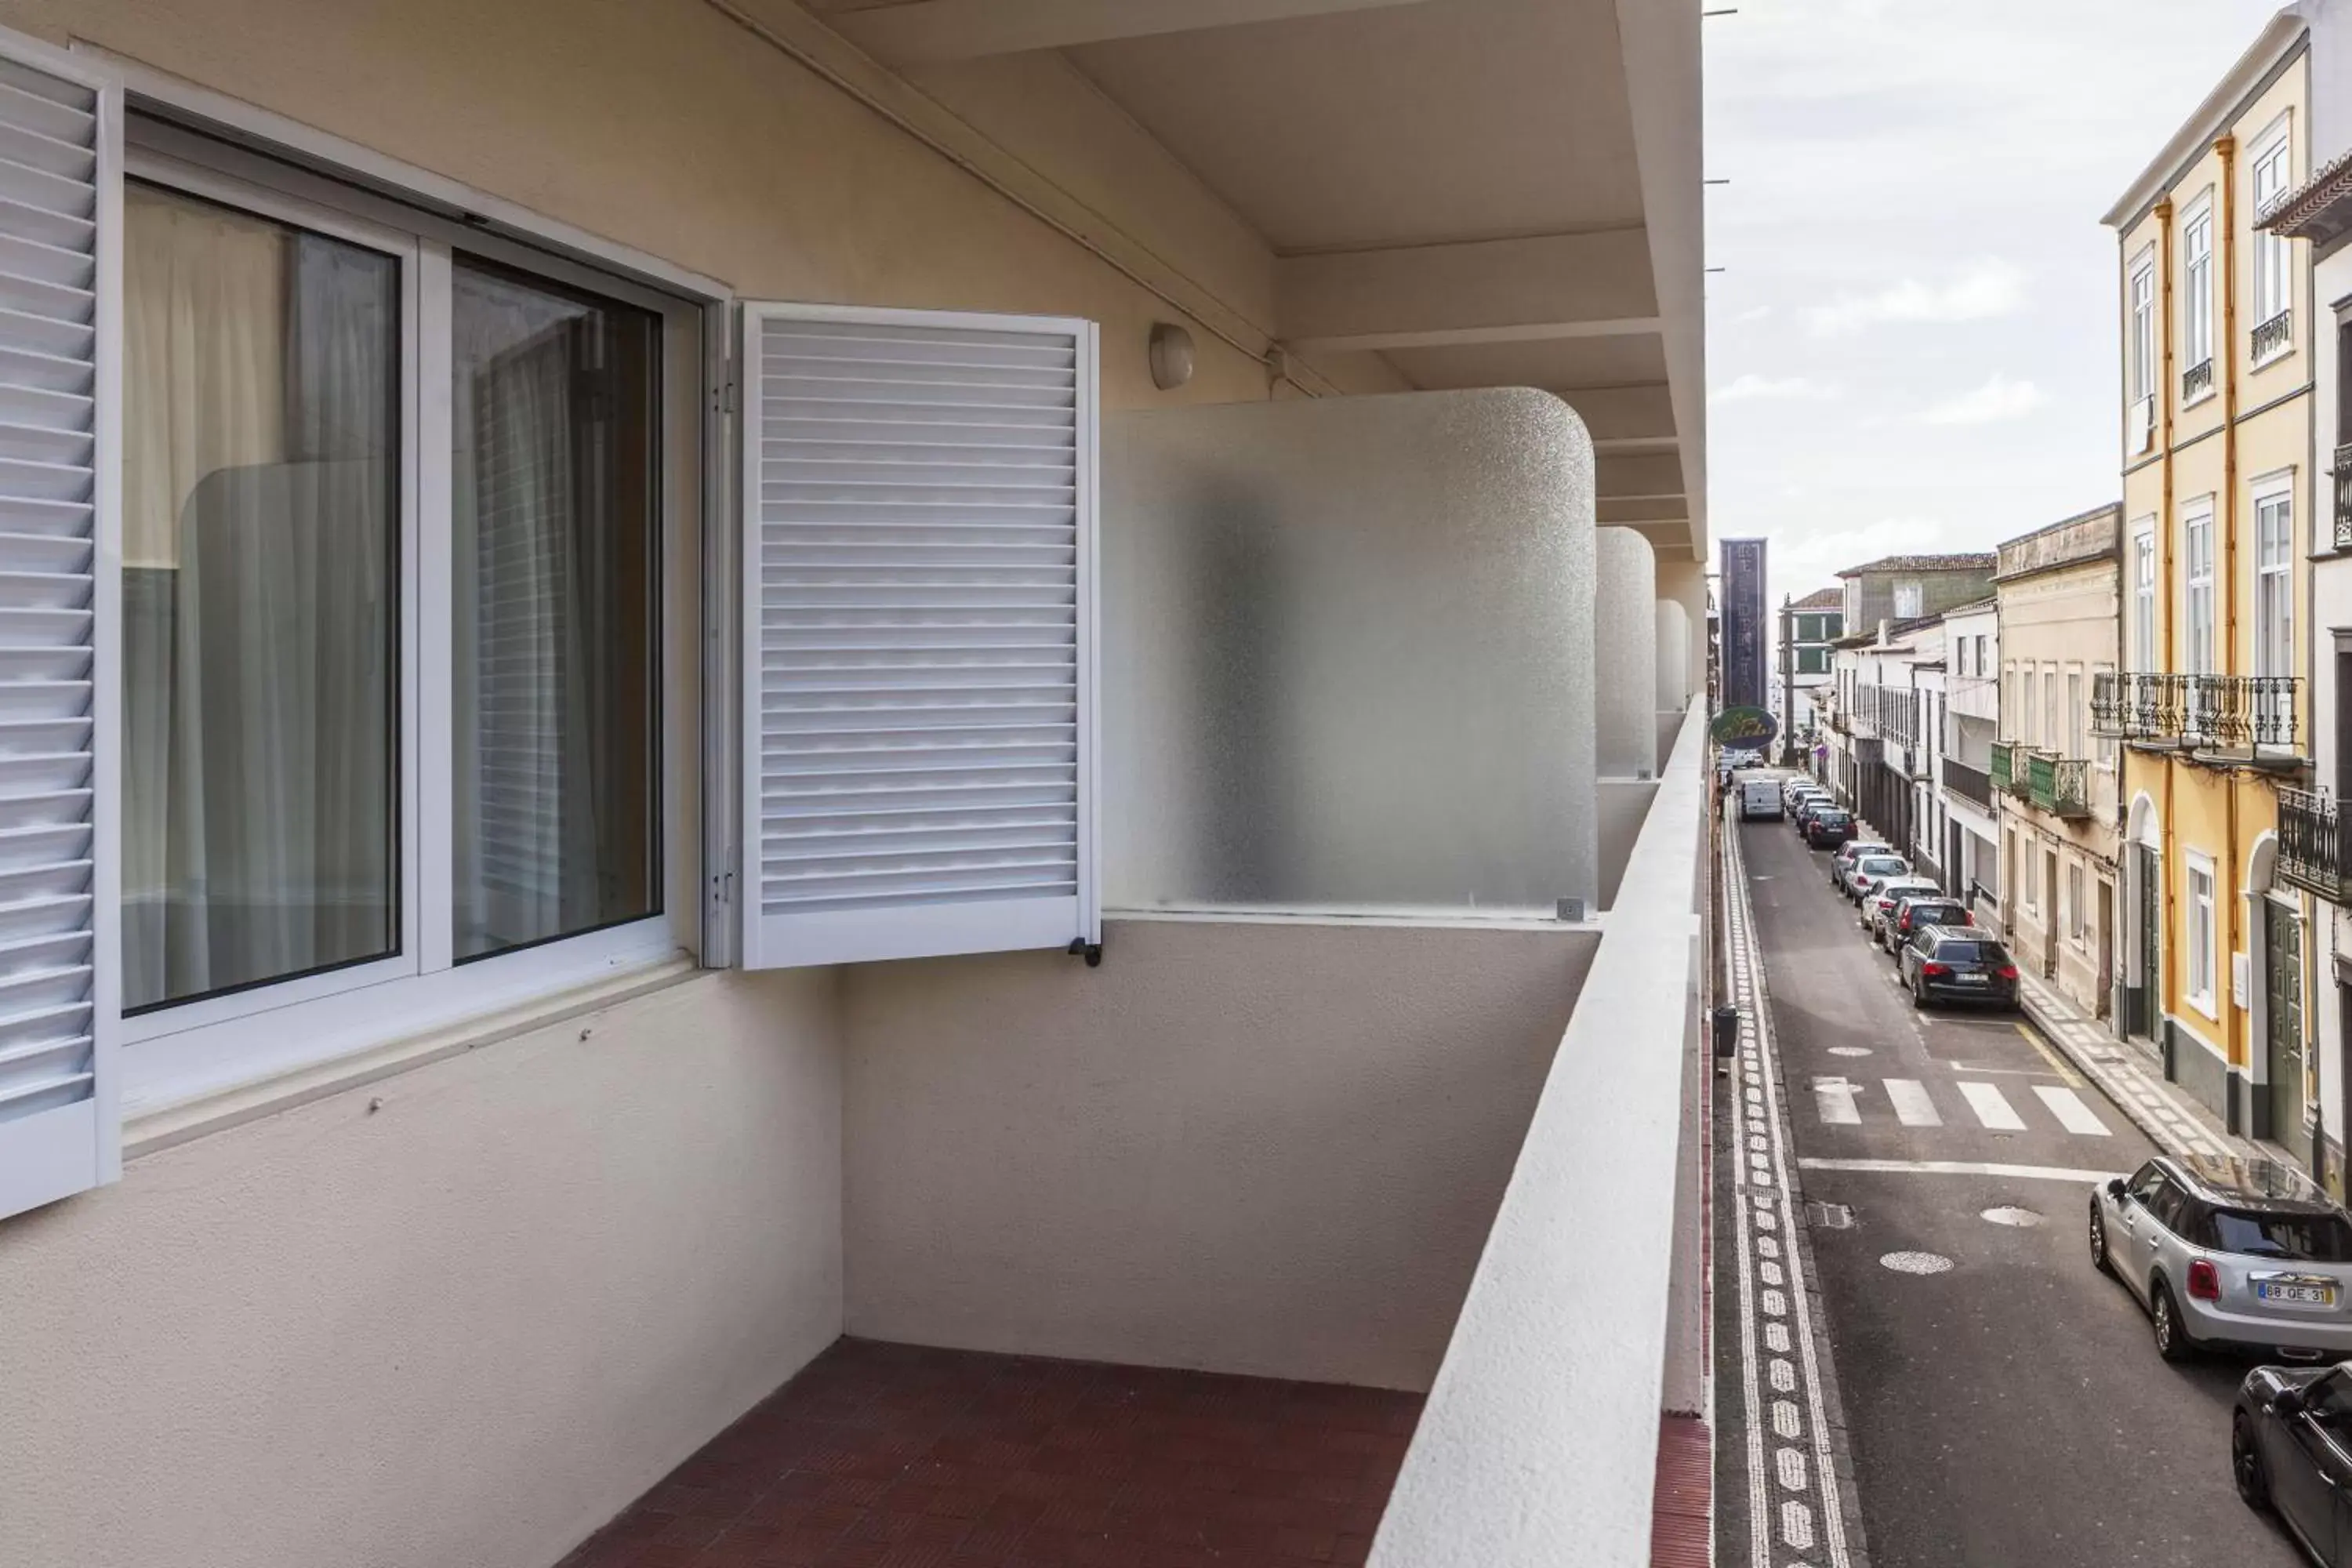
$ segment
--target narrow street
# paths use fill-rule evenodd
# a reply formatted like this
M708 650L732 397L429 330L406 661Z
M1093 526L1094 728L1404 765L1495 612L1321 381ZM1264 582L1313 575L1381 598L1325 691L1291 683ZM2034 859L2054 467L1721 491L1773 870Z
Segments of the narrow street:
M2301 1560L2281 1531L2236 1499L2229 1471L2229 1406L2245 1364L2207 1360L2176 1369L2158 1361L2138 1302L2087 1260L2084 1221L2094 1181L2133 1169L2154 1151L2126 1116L2009 1014L1915 1013L1887 956L1863 939L1853 909L1827 885L1826 862L1779 821L1738 829L1754 935L1735 946L1760 960L1770 1007L1763 1053L1778 1058L1778 1094L1756 1096L1735 1076L1718 1079L1717 1321L1719 1562L1755 1568L1866 1561L1879 1568L2288 1565ZM1756 1236L1735 1234L1750 1211L1733 1184L1750 1175L1769 1187L1768 1142L1809 1217L1810 1258L1792 1246L1796 1294L1812 1286L1811 1346L1845 1426L1824 1441L1842 1450L1817 1484L1861 1529L1849 1552L1806 1551L1807 1520L1755 1521L1749 1498L1781 1495L1754 1483L1747 1388L1790 1388L1792 1362L1758 1374L1759 1316L1736 1277L1750 1244L1782 1258L1769 1214ZM1793 1406L1783 1406L1781 1440L1801 1427ZM1789 1336L1776 1321L1761 1328L1777 1345ZM1785 1118L1787 1148L1767 1115ZM1734 1100L1748 1116L1736 1135Z

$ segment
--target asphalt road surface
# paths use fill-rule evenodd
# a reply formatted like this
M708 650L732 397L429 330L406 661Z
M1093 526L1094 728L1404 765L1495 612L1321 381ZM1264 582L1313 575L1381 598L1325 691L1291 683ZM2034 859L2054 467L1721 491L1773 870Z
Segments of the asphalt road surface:
M1863 939L1853 908L1828 887L1826 863L1781 822L1756 822L1739 828L1801 1193L1816 1220L1810 1232L1826 1340L1845 1410L1853 1498L1874 1568L2288 1566L2303 1560L2274 1523L2239 1502L2229 1472L2229 1401L2248 1363L2207 1360L2176 1369L2158 1361L2138 1301L2088 1262L2084 1231L2092 1173L2126 1173L2155 1151L2125 1115L2007 1014L1915 1013L1887 956ZM1736 1335L1718 1334L1718 1386L1738 1390L1742 1350ZM1901 1252L1949 1260L1944 1272L1902 1273L1881 1261ZM1751 1568L1749 1542L1727 1530L1719 1562ZM1817 1162L1888 1162L1877 1170Z

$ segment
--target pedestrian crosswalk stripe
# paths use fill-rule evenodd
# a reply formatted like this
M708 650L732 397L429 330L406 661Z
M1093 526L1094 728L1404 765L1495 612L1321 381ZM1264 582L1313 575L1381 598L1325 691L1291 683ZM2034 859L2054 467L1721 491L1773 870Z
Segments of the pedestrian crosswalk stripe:
M1960 1081L1958 1087L1982 1125L1991 1131L2024 1131L2025 1125L1995 1084L1979 1081Z
M1832 1124L1858 1124L1861 1119L1855 1098L1855 1085L1842 1078L1815 1078L1812 1087L1822 1121Z
M1923 1084L1917 1080L1891 1079L1885 1081L1885 1087L1900 1122L1905 1126L1934 1127L1942 1125L1942 1119Z
M2050 1086L2035 1086L2035 1092L2068 1131L2084 1135L2109 1136L2109 1129L2073 1089Z

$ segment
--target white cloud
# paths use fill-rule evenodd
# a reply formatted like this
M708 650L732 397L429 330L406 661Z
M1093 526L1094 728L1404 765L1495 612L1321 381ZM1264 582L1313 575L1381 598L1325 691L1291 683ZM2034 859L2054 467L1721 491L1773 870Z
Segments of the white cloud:
M2050 404L2050 395L2031 381L2012 381L1997 373L1984 385L1930 407L1920 416L1923 423L1939 426L1968 426L2000 423L2021 418Z
M2007 261L1990 259L1975 263L1940 287L1907 278L1874 293L1847 296L1832 304L1810 309L1806 317L1817 335L1842 335L1883 323L1945 323L1979 321L2015 314L2024 304L2024 273Z
M1796 401L1822 401L1834 398L1840 395L1837 389L1801 376L1777 378L1749 373L1742 375L1711 394L1710 400L1718 403L1773 400Z
M1750 323L1767 319L1774 315L1774 308L1769 304L1759 304L1738 312L1731 319L1737 323Z

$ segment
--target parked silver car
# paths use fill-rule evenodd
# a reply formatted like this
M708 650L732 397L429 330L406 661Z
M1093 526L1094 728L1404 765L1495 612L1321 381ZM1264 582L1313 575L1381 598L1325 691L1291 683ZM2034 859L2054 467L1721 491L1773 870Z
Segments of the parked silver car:
M2304 1362L2352 1356L2352 1219L2291 1168L2260 1159L2157 1157L2128 1177L2109 1180L2091 1198L2088 1236L2092 1262L2123 1280L2148 1310L2159 1355L2175 1362L2203 1349L2230 1348Z
M1846 891L1846 879L1860 858L1866 856L1892 856L1895 852L1893 845L1878 841L1856 838L1841 847L1832 858L1828 873L1831 884L1842 891Z
M1862 896L1857 900L1859 922L1874 945L1885 945L1878 937L1881 924L1890 919L1899 903L1906 898L1942 895L1940 886L1932 879L1906 872L1882 876L1864 882Z
M1885 853L1858 857L1847 868L1840 886L1848 901L1858 902L1866 889L1872 883L1888 877L1908 875L1908 862L1896 854Z

